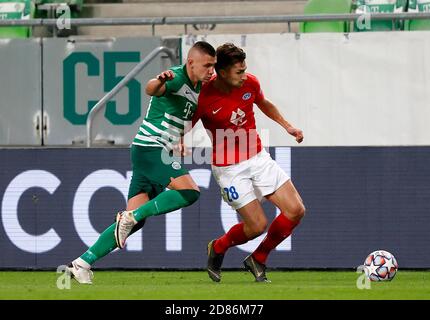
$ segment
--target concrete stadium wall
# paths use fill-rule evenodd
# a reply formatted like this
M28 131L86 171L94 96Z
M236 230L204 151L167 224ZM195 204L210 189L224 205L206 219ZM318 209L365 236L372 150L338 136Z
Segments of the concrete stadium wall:
M258 76L265 95L279 107L287 119L300 128L304 130L305 138L303 146L393 146L430 145L430 131L427 126L430 115L430 65L427 61L430 54L430 32L393 32L387 33L373 32L375 33L325 34L265 34L243 35L212 35L183 37L183 56L193 42L202 38L216 46L229 41L244 48L247 54L248 71ZM296 143L283 129L256 109L257 127L268 130L266 145L275 146L292 146ZM209 145L207 139L202 145Z
M393 253L397 258L400 268L430 268L428 250L430 222L430 165L430 147L315 147L299 148L277 147L270 150L271 155L285 171L290 174L306 205L307 213L291 237L287 238L269 257L268 266L272 268L355 268L363 263L366 256L374 250L383 249ZM11 268L55 269L80 255L95 242L101 232L113 223L116 212L124 209L131 172L129 149L39 149L22 150L0 149L0 269ZM209 164L186 166L201 190L201 199L189 207L161 216L149 218L143 229L129 238L126 249L114 252L95 264L95 268L205 268L207 242L221 235L238 221L238 216L222 199L217 185L211 173ZM224 261L224 268L241 268L243 259L258 246L264 235L250 242L228 251ZM263 206L270 222L277 215L276 209L266 202Z
M108 38L87 40L79 39L52 38L21 40L0 40L0 145L11 146L42 145L82 145L86 139L86 120L89 110L147 55L163 43L160 37L143 38L136 39L130 38ZM144 84L164 67L164 59L162 54L154 60L95 116L93 123L93 141L105 144L111 140L116 144L125 145L129 144L144 116L150 98L144 93Z

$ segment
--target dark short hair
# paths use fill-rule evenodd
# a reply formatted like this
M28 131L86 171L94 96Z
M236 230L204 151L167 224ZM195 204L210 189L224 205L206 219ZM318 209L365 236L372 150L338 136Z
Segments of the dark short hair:
M216 52L213 46L207 42L203 41L198 41L191 47L198 50L203 53L207 54L215 58Z
M225 43L217 48L216 52L217 60L215 65L215 69L217 73L222 69L226 70L230 67L239 62L243 62L246 58L246 53L240 48L236 46L232 43Z

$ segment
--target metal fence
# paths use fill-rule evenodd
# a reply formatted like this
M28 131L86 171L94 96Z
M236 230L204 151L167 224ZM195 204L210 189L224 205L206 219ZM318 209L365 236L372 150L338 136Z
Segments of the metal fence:
M153 35L155 35L155 30L156 26L165 25L183 25L186 34L188 25L199 24L229 24L260 23L264 24L271 23L286 23L288 26L288 31L291 32L291 23L309 22L346 21L355 21L364 15L375 21L382 20L392 20L393 22L401 20L413 20L430 19L430 11L423 13L375 13L353 14L328 14L306 15L282 15L260 16L211 16L189 17L140 17L118 18L80 18L70 19L70 24L72 27L85 26L123 26L130 25L151 26ZM0 20L0 27L5 26L30 26L35 27L42 26L57 27L58 19L48 19L6 19Z

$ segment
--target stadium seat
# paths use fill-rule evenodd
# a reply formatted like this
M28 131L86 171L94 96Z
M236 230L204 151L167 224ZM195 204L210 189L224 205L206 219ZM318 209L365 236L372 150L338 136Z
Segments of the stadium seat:
M304 14L346 14L351 12L351 0L310 0L306 5L304 9ZM329 21L327 22L304 22L300 23L300 32L304 33L323 32L349 32L349 23L342 21Z
M409 0L408 8L408 12L430 12L430 0ZM415 31L418 30L430 30L430 20L411 20L405 22L405 30Z
M57 18L58 16L56 9L61 6L65 5L69 7L71 12L71 17L74 18L78 17L80 12L82 11L83 4L83 0L36 0L37 16L43 18Z
M0 19L29 19L34 17L34 3L30 0L0 0ZM31 27L0 27L0 38L27 38L32 36Z
M76 18L80 17L81 12L83 8L83 0L36 0L36 17L39 18L50 18L48 19L67 18L66 12L70 18ZM77 34L77 26L73 26L68 29L57 29L54 27L47 27L48 33L59 37L66 37ZM68 12L64 11L64 6L70 10Z
M380 0L375 2L374 0L355 0L354 11L356 13L398 13L405 12L407 7L407 0ZM357 23L354 23L354 31L360 32L361 31L382 31L403 30L404 26L402 21L396 21L393 28L393 20L379 20L377 21L369 21L369 24L365 23L361 26L357 26Z

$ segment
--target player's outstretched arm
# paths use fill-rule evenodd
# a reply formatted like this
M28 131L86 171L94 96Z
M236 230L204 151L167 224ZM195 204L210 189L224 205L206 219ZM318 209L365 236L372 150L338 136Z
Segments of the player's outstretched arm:
M291 135L294 136L297 142L300 143L302 142L304 138L302 130L296 128L292 125L286 120L284 118L277 108L272 102L265 98L256 104L265 115L279 124Z
M166 70L152 79L148 81L148 82L145 89L146 94L147 94L151 96L159 96L163 95L166 89L165 83L168 81L172 80L174 77L174 72L170 70Z

